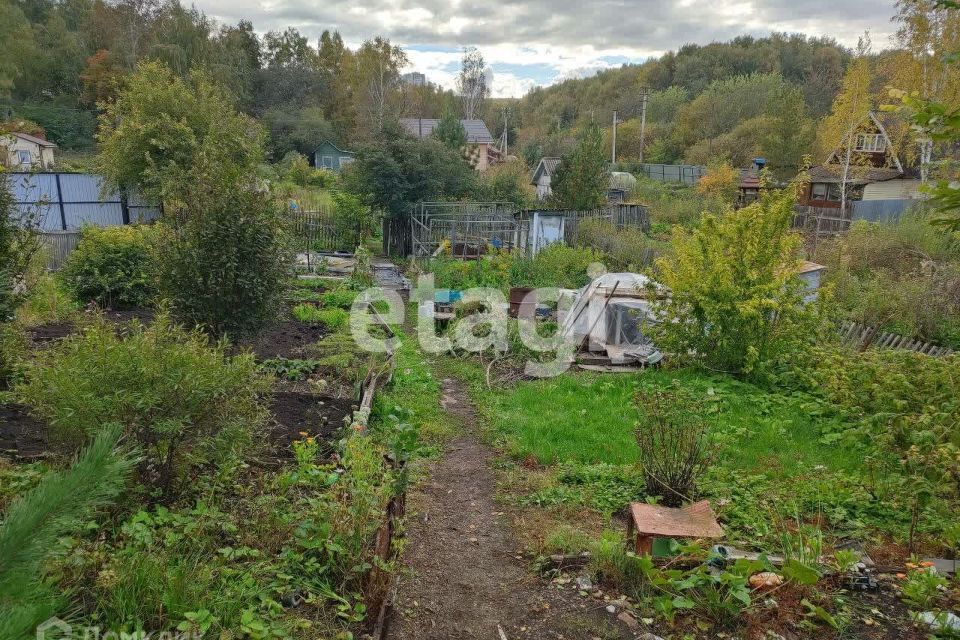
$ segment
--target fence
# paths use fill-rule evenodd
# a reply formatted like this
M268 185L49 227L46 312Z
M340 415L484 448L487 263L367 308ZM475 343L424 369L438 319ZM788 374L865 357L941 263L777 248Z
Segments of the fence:
M531 238L539 232L532 231L531 226L538 213L540 218L562 216L564 234L556 238L570 243L581 220L586 218L607 220L617 228L637 228L647 232L650 228L649 212L643 205L627 204L616 204L588 211L547 211L533 210L519 211L512 203L419 203L408 218L397 217L384 219L384 250L386 254L420 257L431 256L443 243L448 243L454 256L465 258L475 258L486 252L488 246L506 250L531 251Z
M819 237L834 235L848 231L852 222L851 210L849 206L845 214L838 208L827 208L804 206L794 206L793 228L800 230L807 234Z
M873 346L880 348L909 350L936 357L948 355L953 353L953 349L936 345L932 343L887 332L880 332L876 328L857 323L847 322L841 326L840 333L842 341L858 348Z
M70 252L74 250L79 242L80 235L80 231L47 231L40 234L42 242L48 251L47 260L47 269L56 270L62 266Z
M147 202L135 192L119 191L105 191L103 177L95 174L71 173L33 173L11 172L4 176L13 195L16 212L22 219L32 219L42 232L77 230L84 225L110 226L157 220L160 214L160 207Z
M683 165L651 164L645 163L640 165L640 171L650 179L665 182L676 182L691 185L696 184L707 172L706 167L697 165Z
M906 211L923 201L912 199L898 199L894 200L865 200L853 202L853 208L852 219L857 220L866 220L872 222L897 222Z
M360 221L337 221L328 210L304 211L300 210L292 213L292 232L295 238L295 248L308 254L312 252L353 252L360 243L362 238L362 230Z
M512 250L517 244L519 224L515 216L517 209L515 204L502 202L455 202L451 203L425 202L415 206L409 219L410 230L410 241L409 254L418 257L430 256L445 242L449 242L452 254L464 258L477 258L489 245Z

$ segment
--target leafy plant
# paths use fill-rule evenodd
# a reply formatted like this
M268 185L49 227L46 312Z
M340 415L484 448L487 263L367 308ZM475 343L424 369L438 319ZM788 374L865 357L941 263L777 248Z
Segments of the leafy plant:
M794 197L791 189L764 194L760 200L739 210L726 212L722 217L706 215L692 234L675 227L672 243L675 255L657 260L658 279L672 291L672 297L660 305L666 320L659 325L661 345L677 354L689 354L692 359L713 370L757 377L769 372L776 362L786 362L808 351L817 334L820 318L817 305L804 304L805 286L797 276L799 237L791 231Z
M80 240L77 246L69 255L58 275L60 281L78 303L83 304L92 301L103 307L116 308L147 306L156 295L155 271L152 250L152 232L150 227L134 226L94 227L89 225L81 231Z
M81 334L67 338L41 353L26 367L24 381L14 392L50 422L54 436L76 447L98 433L104 423L120 422L147 457L140 468L142 480L169 493L193 466L228 459L247 440L246 433L263 418L258 396L266 387L250 354L226 359L223 343L211 346L203 333L182 330L161 314L149 328L135 325L123 336L118 336L113 326L101 321L95 322Z
M192 195L188 209L183 209L167 228L159 259L161 293L170 301L171 311L180 320L192 325L200 325L217 337L228 333L240 336L254 334L278 315L291 257L282 227L279 207L272 197L248 184L217 183L203 188L197 187L198 193Z
M902 587L902 598L909 605L923 611L927 611L934 607L941 596L941 590L946 588L948 583L946 579L939 575L933 567L920 567L909 571Z
M710 464L703 403L678 384L669 389L646 388L639 391L634 398L634 403L640 411L640 419L634 430L640 454L639 460L646 478L647 494L661 497L665 506L678 507L686 500L690 500L696 495L696 482Z

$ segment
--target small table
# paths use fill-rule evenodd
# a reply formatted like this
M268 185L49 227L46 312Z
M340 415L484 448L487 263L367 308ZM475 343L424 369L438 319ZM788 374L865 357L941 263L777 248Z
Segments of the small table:
M704 500L681 508L674 508L635 502L630 504L630 517L628 521L628 538L633 539L635 552L639 555L652 555L654 537L677 538L721 538L724 534L708 501Z

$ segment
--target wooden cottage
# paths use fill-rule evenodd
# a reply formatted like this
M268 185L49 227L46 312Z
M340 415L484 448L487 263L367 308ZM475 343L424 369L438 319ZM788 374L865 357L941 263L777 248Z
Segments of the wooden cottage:
M840 208L843 194L842 190L846 184L846 200L850 202L868 199L911 199L917 197L919 182L908 177L883 124L876 114L871 112L853 136L853 146L849 151L849 167L844 180L844 169L848 156L848 149L843 144L832 151L824 164L813 167L808 171L810 182L800 199L801 205L823 208Z
M337 172L350 163L354 161L355 157L354 152L341 149L329 141L324 141L318 146L313 155L313 160L315 168L322 168Z

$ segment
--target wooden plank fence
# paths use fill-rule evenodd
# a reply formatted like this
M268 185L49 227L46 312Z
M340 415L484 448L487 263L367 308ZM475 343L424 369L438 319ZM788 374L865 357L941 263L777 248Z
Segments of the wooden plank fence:
M923 340L886 332L879 332L876 328L854 322L845 322L840 329L841 340L845 343L859 348L871 347L907 350L916 352L935 357L947 356L955 352L952 348L940 346Z

